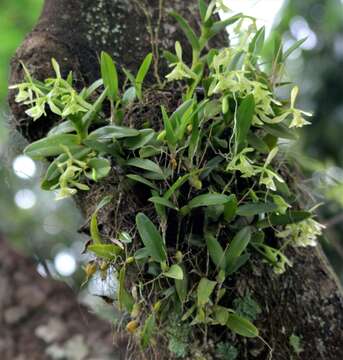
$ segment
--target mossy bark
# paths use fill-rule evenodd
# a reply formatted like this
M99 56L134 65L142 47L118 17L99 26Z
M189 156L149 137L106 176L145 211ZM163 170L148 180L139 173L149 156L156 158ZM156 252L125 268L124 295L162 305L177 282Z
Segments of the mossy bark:
M157 57L157 47L172 50L175 40L184 40L174 21L167 13L172 9L180 12L196 26L197 19L197 1L176 0L172 1L84 0L46 0L44 9L38 23L17 51L12 62L11 84L20 82L23 76L19 61L23 61L36 78L43 79L51 74L50 58L55 57L65 72L73 70L80 86L87 84L99 77L99 51L105 50L111 53L118 63L131 70L135 71L146 54L152 50ZM235 292L242 295L248 291L260 304L263 310L257 324L261 330L261 336L273 347L273 359L280 360L298 359L311 360L315 359L338 360L343 358L343 295L337 280L319 247L317 248L291 250L289 255L293 262L293 267L281 276L274 275L268 266L259 262L246 267L237 279ZM42 137L52 125L55 120L53 115L34 123L25 116L23 109L16 104L11 93L9 99L15 125L26 137L29 141ZM268 350L260 340L240 341L241 350L239 359L268 359ZM88 217L95 206L99 189L92 189L85 197L79 197L78 203ZM166 72L166 65L161 59L155 72L150 72L148 82L153 83ZM289 343L289 337L293 334L300 336L303 351L297 356ZM117 191L126 191L120 185L120 177L111 184L101 185L105 192L109 189ZM225 45L225 36L216 39L216 43ZM190 58L190 49L185 49L185 59ZM110 228L103 217L103 226ZM128 198L136 195L124 194ZM122 358L129 358L129 353ZM160 354L159 359L165 358Z

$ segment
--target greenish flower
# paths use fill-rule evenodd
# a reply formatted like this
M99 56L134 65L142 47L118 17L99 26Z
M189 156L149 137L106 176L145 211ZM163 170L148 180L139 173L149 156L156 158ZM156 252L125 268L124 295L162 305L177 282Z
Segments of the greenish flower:
M281 176L276 173L276 172L269 169L268 167L278 152L278 147L274 147L270 152L267 158L263 167L259 167L256 172L261 174L259 183L260 185L264 185L269 189L273 191L276 191L275 179L276 180L280 182L283 183L284 181Z
M35 121L41 117L41 116L46 115L45 108L45 100L44 98L40 98L36 101L36 105L25 111L26 114L32 118L33 118L33 121Z
M295 103L299 92L299 88L296 86L292 89L291 96L291 104L290 108L281 115L277 117L272 120L273 123L279 123L281 122L290 116L292 118L291 122L289 126L291 128L295 127L299 128L310 124L310 122L305 119L303 115L308 116L312 116L312 114L295 108Z
M278 212L282 214L285 214L288 209L289 208L291 207L284 199L282 196L277 195L273 195L273 199L274 203L278 206Z
M228 171L240 171L242 175L242 177L246 178L254 176L257 173L254 166L253 167L253 162L250 158L246 156L247 153L254 152L254 148L245 148L231 160L226 169Z
M175 66L171 73L170 73L165 77L169 80L167 81L171 81L184 80L182 79L187 78L189 79L193 77L190 74L191 70L183 63L179 63L181 62L173 64L175 65Z
M186 78L188 79L192 78L196 79L197 75L183 62L182 55L182 49L181 44L177 41L175 44L175 48L176 54L178 58L178 62L172 63L168 67L174 68L171 73L169 73L166 77L168 81L173 81L182 80Z
M282 231L276 234L277 237L282 238L288 238L292 240L294 246L298 247L317 246L317 239L322 233L322 229L326 227L313 219L307 219L303 221L296 224L290 224L286 226L285 230Z

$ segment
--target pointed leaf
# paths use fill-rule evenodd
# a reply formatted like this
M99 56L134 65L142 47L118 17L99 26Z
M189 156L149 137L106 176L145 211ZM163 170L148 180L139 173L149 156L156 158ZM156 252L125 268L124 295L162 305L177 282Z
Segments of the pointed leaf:
M141 239L149 253L152 258L157 261L160 262L166 261L167 257L165 245L161 236L159 232L149 218L143 213L139 213L136 217L136 223Z
M180 265L181 268L183 272L183 278L180 280L175 280L175 285L176 291L181 302L182 303L184 303L185 302L187 298L188 288L188 278L187 274L183 265Z
M245 227L237 233L231 242L225 253L225 257L227 270L229 273L235 265L238 259L241 255L248 245L251 239L251 231L250 227Z
M118 97L118 76L117 72L116 67L111 57L108 53L102 51L101 56L101 76L103 80L104 86L107 87L107 94L109 98L113 101L115 101Z
M92 244L87 247L87 250L92 252L96 254L99 257L108 260L114 260L122 251L122 250L119 246L112 244Z
M215 36L216 34L224 30L225 30L226 27L236 22L243 17L242 13L239 13L225 20L215 22L211 27L210 36L211 37Z
M66 134L57 134L59 135L54 135L44 138L32 143L25 148L24 154L34 159L41 159L45 157L56 156L61 154L65 152L64 146L70 149L74 149L78 147L79 139L78 135Z
M193 30L188 23L182 16L175 12L172 12L171 15L176 19L184 33L185 33L186 37L194 50L200 50L200 46L199 41L196 35Z
M111 196L105 196L100 202L97 206L94 212L91 217L90 230L91 237L94 243L97 244L101 244L102 240L98 227L97 217L98 211L111 202L111 201L113 197Z
M154 313L149 315L145 322L142 330L140 336L140 344L142 349L145 350L148 346L150 342L153 335L154 329L155 331L156 323L155 315Z
M153 203L161 205L165 207L172 208L170 209L178 210L178 207L174 205L171 201L168 200L163 197L154 196L150 198L149 197L149 201L153 202Z
M286 50L283 56L283 61L284 61L297 49L309 38L307 37L303 39L301 39L297 41L291 46Z
M125 267L122 267L119 273L119 288L118 293L119 309L121 310L125 309L130 314L132 310L134 305L134 300L130 293L126 290L125 283L126 271Z
M141 176L133 174L130 174L126 175L126 177L134 181L142 183L155 190L158 191L158 189L156 185L150 181Z
M199 283L197 289L197 302L199 307L203 307L205 305L210 301L210 297L217 283L215 281L211 281L206 278L202 278Z
M257 203L252 203L246 204L239 206L237 211L237 215L242 216L248 217L249 216L253 216L264 213L268 213L273 212L278 210L278 206L274 203L269 202L263 203L264 202L259 202Z
M94 140L120 139L125 138L131 137L135 137L140 135L140 132L137 130L132 128L114 125L107 125L109 126L104 126L92 132L88 135L87 139Z
M214 236L210 234L206 234L205 236L207 247L210 257L213 262L217 267L218 268L224 270L225 268L225 255L223 249L218 241Z
M237 204L238 204L237 200L236 195L233 194L229 196L229 200L224 206L224 217L225 221L229 222L230 221L235 217L237 210Z
M128 166L136 167L144 170L159 174L159 175L163 176L163 172L159 165L152 161L148 159L147 159L134 158L127 161L126 164Z
M248 320L236 314L230 314L228 320L226 324L229 329L242 336L251 338L259 336L259 332L257 328Z
M222 194L208 193L209 194L204 194L197 196L190 201L187 206L191 209L194 208L206 206L211 206L222 205L230 201L230 197Z
M136 90L138 98L141 99L142 97L142 85L145 78L149 70L153 57L152 53L151 53L147 55L144 60L140 67L135 80Z
M253 117L255 110L255 102L253 94L250 94L243 100L239 107L237 112L236 125L236 152L239 153L245 145L247 136L252 123Z
M183 280L184 276L183 270L182 269L179 265L175 264L171 266L168 271L163 273L164 276L178 280Z

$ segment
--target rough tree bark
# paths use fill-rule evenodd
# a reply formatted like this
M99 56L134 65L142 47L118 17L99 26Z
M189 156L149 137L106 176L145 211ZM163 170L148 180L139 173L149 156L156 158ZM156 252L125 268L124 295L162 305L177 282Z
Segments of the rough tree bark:
M58 354L64 354L63 358L74 359L114 359L115 351L112 340L110 324L101 321L95 315L91 315L86 307L79 305L72 290L62 283L51 279L44 279L37 273L34 261L12 250L0 234L0 255L1 259L0 270L0 348L1 358L5 360L30 360L59 359Z
M197 0L176 0L172 1L154 0L145 1L123 0L46 0L43 12L37 24L18 50L12 62L11 83L18 83L23 76L19 61L23 61L36 78L42 79L51 74L50 58L55 56L65 72L73 69L80 84L87 84L98 77L98 55L101 50L109 51L119 63L135 71L147 52L152 50L157 54L157 46L169 49L173 48L174 40L183 39L172 18L167 15L170 9L177 10L195 24ZM293 259L293 267L282 276L275 276L266 265L257 264L247 269L237 279L237 293L242 294L248 290L264 309L257 323L263 336L273 348L273 360L288 360L296 357L289 345L290 334L296 334L302 337L303 351L300 355L301 359L308 360L316 359L339 360L343 358L343 299L342 292L336 278L321 251L319 247L315 249L292 249L288 255ZM10 94L9 101L13 115L13 120L18 129L31 141L43 136L55 120L52 116L34 123L27 119ZM259 340L250 340L245 343L245 348L239 359L266 359L268 351ZM80 198L79 203L86 215L91 212L96 202L91 193L85 198ZM160 62L158 70L161 75L165 70L165 64ZM225 45L225 38L219 38L216 42ZM154 75L150 74L150 81L154 81Z

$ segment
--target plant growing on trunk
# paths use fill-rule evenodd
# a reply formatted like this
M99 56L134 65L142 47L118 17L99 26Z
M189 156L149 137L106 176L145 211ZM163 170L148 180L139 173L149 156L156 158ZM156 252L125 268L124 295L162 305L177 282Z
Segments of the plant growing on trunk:
M108 178L113 168L123 174L123 185L141 191L143 200L131 226L117 227L115 238L108 241L98 228L97 215L113 201L110 193L98 204L90 222L91 243L87 244L87 251L95 255L95 261L85 268L89 279L98 269L105 274L109 267L116 269L118 286L116 302L125 315L127 331L137 337L142 351L155 346L158 338L170 343L168 347L174 356L213 357L222 358L224 349L230 348L235 358L237 350L230 345L231 333L263 340L252 321L234 309L234 299L229 295L236 275L253 257L269 263L277 274L283 273L293 263L284 253L285 247L313 245L323 226L315 221L312 209L303 209L288 177L288 169L284 163L281 139L296 139L296 128L309 124L305 117L311 115L296 108L297 86L292 88L289 100L280 100L274 91L283 84L280 77L285 60L301 43L297 43L285 54L277 44L271 71L264 70L261 56L265 34L264 28L257 29L255 19L239 14L220 21L213 16L215 11L224 8L221 1L212 1L209 6L199 0L201 26L199 36L181 15L172 13L192 47L193 58L190 64L183 62L183 44L175 42L175 53L164 52L172 71L166 76L165 89L172 82L179 93L179 105L171 110L161 103L160 122L157 128L147 120L140 128L132 128L125 120L125 116L136 103L144 99L143 82L152 62L152 55L148 54L135 76L123 69L126 79L121 87L116 65L106 52L101 55L101 79L80 91L75 88L72 73L64 80L58 64L53 58L52 63L56 76L41 82L33 79L26 68L26 82L13 86L18 89L17 101L29 107L26 113L35 121L44 115L48 109L62 119L46 137L30 144L24 152L35 159L47 159L51 161L42 183L43 190L57 191L57 198L72 196ZM209 48L210 39L229 25L234 25L238 41L234 46L221 49ZM189 341L190 347L177 335L178 322L180 330ZM197 343L199 338L205 339L202 344ZM197 344L197 354L192 345Z

